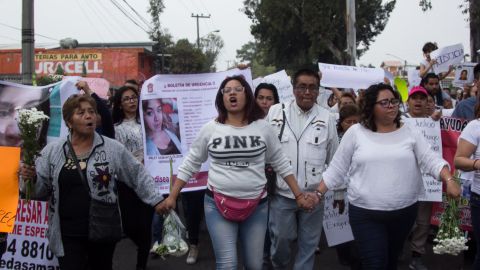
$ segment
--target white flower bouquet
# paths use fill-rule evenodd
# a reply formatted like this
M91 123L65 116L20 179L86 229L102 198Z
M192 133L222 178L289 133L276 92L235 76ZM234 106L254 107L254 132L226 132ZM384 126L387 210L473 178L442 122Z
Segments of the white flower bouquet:
M38 141L39 129L44 121L50 118L42 112L37 110L35 107L31 109L17 109L18 116L17 121L20 132L20 136L23 141L22 148L22 157L23 161L26 165L33 166L36 158L39 154L41 147ZM33 184L31 179L24 179L26 186L25 195L27 201L30 200L33 189Z
M154 246L153 248L157 254L164 258L168 255L179 257L185 255L188 251L188 245L184 239L185 233L186 231L184 226L175 211L171 210L169 214L165 217L163 225L163 235L162 242L158 245Z
M446 206L442 215L440 219L440 225L439 230L435 239L434 238L435 245L433 248L434 254L444 254L457 255L464 251L469 249L466 245L468 240L460 229L459 210L459 201L448 197ZM459 179L455 178L454 182L455 181L459 182Z

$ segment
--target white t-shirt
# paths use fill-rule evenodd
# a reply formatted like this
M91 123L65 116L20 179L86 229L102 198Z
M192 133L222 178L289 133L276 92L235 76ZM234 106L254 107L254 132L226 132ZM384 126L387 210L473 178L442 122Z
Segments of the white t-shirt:
M322 176L328 189L334 189L344 183L345 175L350 174L350 181L348 187L348 199L353 205L367 209L376 210L395 210L407 207L416 202L420 193L423 189L422 175L420 169L438 179L441 169L449 164L439 157L437 153L433 152L428 143L420 132L405 125L395 131L387 133L372 132L360 124L356 124L347 130L329 166Z
M476 119L468 123L467 125L462 132L460 136L461 139L463 139L477 147L473 155L473 159L480 159L480 120ZM471 191L477 194L480 194L480 172L476 171L473 178L473 182L471 186Z

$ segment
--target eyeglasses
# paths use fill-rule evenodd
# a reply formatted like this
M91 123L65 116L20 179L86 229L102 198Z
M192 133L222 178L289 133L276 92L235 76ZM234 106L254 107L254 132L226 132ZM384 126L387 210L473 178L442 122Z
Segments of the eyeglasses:
M393 98L395 99L385 99L375 102L375 104L379 104L380 106L384 108L388 108L390 105L394 106L398 106L400 103L400 101L401 100Z
M318 93L319 91L319 86L314 85L304 86L300 85L302 86L296 86L295 89L296 90L302 93L305 93L308 89L311 92Z
M220 89L220 92L223 94L228 94L233 92L238 93L239 93L243 92L245 88L242 86L239 86L235 87L231 87Z
M120 101L125 102L137 101L138 97L136 96L127 97L129 96L122 98L123 99Z

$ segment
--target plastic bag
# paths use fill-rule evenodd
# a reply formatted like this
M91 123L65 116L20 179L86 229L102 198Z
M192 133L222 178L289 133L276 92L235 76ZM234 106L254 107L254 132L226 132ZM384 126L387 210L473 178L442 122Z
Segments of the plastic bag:
M188 251L189 247L185 240L186 231L185 227L178 216L175 211L171 210L164 218L163 229L163 235L162 242L155 248L155 252L159 255L163 257L168 255L172 255L178 257L185 255Z

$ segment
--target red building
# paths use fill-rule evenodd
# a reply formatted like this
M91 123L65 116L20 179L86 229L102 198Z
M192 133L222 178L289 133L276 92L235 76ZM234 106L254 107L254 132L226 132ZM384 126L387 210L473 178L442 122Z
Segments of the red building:
M112 86L121 86L128 79L135 79L142 82L155 74L154 61L154 55L152 52L152 42L144 42L142 43L99 43L81 44L77 47L72 49L52 48L54 49L38 48L35 49L35 72L38 77L45 75L54 74L60 66L64 70L65 74L70 76L81 75L86 72L87 77L99 77L108 80ZM21 49L6 49L0 51L0 79L5 78L20 78L21 70Z

